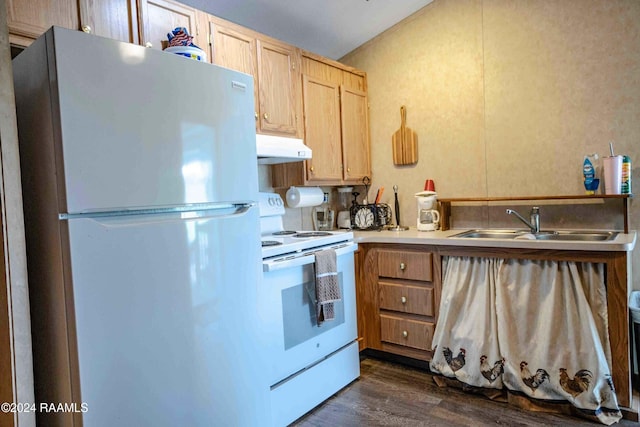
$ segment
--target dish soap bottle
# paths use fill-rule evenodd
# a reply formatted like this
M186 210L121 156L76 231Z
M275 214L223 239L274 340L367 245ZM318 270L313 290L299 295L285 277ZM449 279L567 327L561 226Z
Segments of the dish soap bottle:
M584 184L586 192L586 194L591 195L595 194L595 193L598 188L600 179L597 176L597 167L598 153L593 154L584 156L583 167Z

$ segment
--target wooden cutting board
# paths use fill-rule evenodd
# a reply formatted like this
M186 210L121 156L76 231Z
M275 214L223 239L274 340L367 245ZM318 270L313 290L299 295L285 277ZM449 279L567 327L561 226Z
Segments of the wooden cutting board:
M392 137L392 142L393 160L395 165L409 165L416 164L418 160L417 141L417 135L411 129L406 126L406 107L402 105L400 109L401 115L401 128L395 132Z

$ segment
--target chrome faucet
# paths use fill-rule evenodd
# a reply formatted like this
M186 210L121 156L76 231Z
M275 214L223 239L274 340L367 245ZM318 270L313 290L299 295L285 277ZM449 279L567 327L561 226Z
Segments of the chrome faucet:
M506 213L515 215L515 216L529 227L531 231L531 233L536 234L540 232L540 220L539 207L532 207L530 214L530 221L528 221L517 212L511 209L506 209Z

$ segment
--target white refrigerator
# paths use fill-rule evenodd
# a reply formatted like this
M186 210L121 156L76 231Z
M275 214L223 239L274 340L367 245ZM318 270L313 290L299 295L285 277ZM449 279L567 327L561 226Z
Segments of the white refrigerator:
M129 426L263 426L270 418L269 393L259 327L257 289L262 276L258 207L258 186L252 77L176 55L78 32L54 27L13 60L25 213L37 418L40 425Z

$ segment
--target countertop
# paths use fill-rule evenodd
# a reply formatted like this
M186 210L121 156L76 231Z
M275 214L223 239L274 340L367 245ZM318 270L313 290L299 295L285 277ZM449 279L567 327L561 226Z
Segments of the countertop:
M474 247L540 249L560 250L583 251L603 251L628 252L634 249L636 238L636 230L625 233L619 232L615 239L608 241L594 241L590 242L570 241L524 240L489 238L457 238L453 236L469 229L453 229L445 231L419 231L414 227L404 231L354 231L354 238L357 243L384 243L456 246Z

